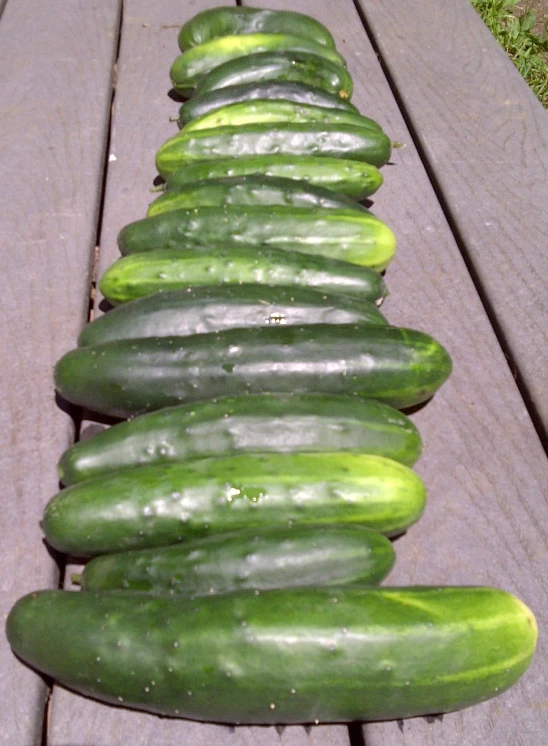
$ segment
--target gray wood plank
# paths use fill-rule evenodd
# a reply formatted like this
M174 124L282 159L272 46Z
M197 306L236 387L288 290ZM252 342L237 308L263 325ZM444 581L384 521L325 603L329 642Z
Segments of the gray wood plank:
M57 359L72 346L87 313L90 265L95 239L110 100L112 64L117 33L118 4L113 2L75 3L53 0L46 4L33 0L12 0L4 6L0 21L0 157L3 255L2 276L2 353L0 473L3 487L1 524L0 597L2 621L17 598L32 590L57 584L57 570L44 546L39 526L43 505L57 489L56 461L72 437L72 420L55 403L52 368ZM42 680L14 657L3 634L0 640L0 744L29 746L40 743L45 690Z
M360 1L382 55L435 178L444 195L451 218L456 226L505 343L512 367L521 381L545 439L548 428L548 399L545 386L545 371L548 360L548 295L546 288L548 257L546 238L548 231L548 115L467 0L428 0L419 4L409 0L391 4L376 0Z

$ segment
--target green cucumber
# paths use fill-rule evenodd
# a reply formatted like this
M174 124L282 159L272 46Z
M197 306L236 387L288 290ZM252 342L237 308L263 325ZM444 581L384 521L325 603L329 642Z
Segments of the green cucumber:
M231 285L227 284L181 289L167 293L157 293L121 306L97 318L83 329L78 341L78 346L87 346L122 339L169 336L189 336L195 334L221 331L225 329L321 323L368 323L386 325L387 321L374 304L349 297L323 294L309 288L290 288L252 284Z
M335 48L334 39L326 27L315 19L307 15L291 11L279 11L245 7L231 7L227 6L209 9L198 13L182 26L178 36L179 47L183 51L222 36L230 35L262 33L289 34L305 37L330 48Z
M148 217L177 209L191 209L199 207L221 207L231 205L258 205L269 206L278 205L299 207L361 209L359 205L351 199L325 188L311 185L306 182L292 179L251 174L242 176L222 177L187 183L176 190L170 190L159 196L149 207L147 213Z
M368 400L350 396L319 394L288 395L262 394L223 399L198 401L191 404L161 409L117 424L86 440L78 442L64 452L58 464L59 479L66 485L84 481L128 467L172 461L182 461L241 452L298 452L337 451L360 452L387 457L412 467L419 457L422 449L421 435L408 417L391 407L372 399Z
M332 208L328 210L320 210L315 207L297 207L278 205L228 205L224 207L200 207L174 210L136 221L125 226L118 235L118 245L122 256L159 249L181 249L204 245L247 245L259 248L279 248L340 260L381 271L387 267L395 254L396 242L394 234L388 226L365 209Z
M290 101L266 100L256 100L251 102L236 103L220 108L201 117L193 120L184 126L181 131L186 134L198 130L229 126L245 126L249 124L263 123L288 122L302 123L311 122L322 122L328 124L343 124L381 131L380 125L373 120L355 113L337 109L297 103Z
M189 337L162 337L116 341L69 351L55 366L55 379L58 392L67 400L96 412L124 418L143 412L202 399L258 393L316 393L351 394L380 400L398 408L410 407L428 400L451 373L451 359L443 347L430 336L414 330L387 326L340 324L314 324L302 326L281 326L226 330L218 333L200 334Z
M199 160L216 160L220 158L239 158L257 155L277 155L330 157L363 161L379 168L389 161L391 153L391 140L382 132L374 129L340 124L324 124L320 122L295 123L290 122L250 124L244 127L230 126L197 131L186 134L182 132L166 141L159 149L156 155L156 166L160 175L165 178L175 170Z
M244 529L331 524L359 524L388 535L399 534L417 521L423 513L426 497L424 483L410 468L381 456L340 452L322 453L247 453L188 461L128 468L66 487L47 503L41 525L48 543L57 550L81 557L148 547L165 546L193 538Z
M373 165L360 161L326 157L306 156L265 155L267 156L251 156L194 162L174 171L167 176L166 186L168 190L178 189L183 185L193 181L226 176L236 176L256 174L274 177L291 178L306 182L312 185L322 187L359 200L374 194L383 183L382 173Z
M179 123L181 127L188 122L227 105L259 99L264 100L285 100L327 108L333 108L338 110L359 113L357 108L347 100L335 96L315 87L304 84L287 82L267 81L269 82L229 86L204 94L194 94L191 99L182 104L179 110Z
M183 96L189 97L204 77L216 67L230 60L263 52L293 50L313 53L327 60L346 67L346 63L343 57L333 49L302 37L286 34L275 34L258 33L246 35L228 35L214 39L189 49L175 59L170 70L170 76L174 89Z
M99 700L165 715L232 724L284 724L381 720L445 713L482 702L504 692L524 674L534 655L538 629L532 612L517 598L501 590L479 587L403 587L379 588L341 587L248 591L191 599L122 592L77 593L55 590L38 591L19 599L7 619L7 638L15 653L34 668L70 688Z
M204 77L196 88L195 95L200 95L229 86L262 83L270 81L303 83L318 88L345 100L350 100L353 92L353 83L352 78L346 67L313 53L289 49L285 51L261 52L230 60L216 67Z
M347 262L285 250L242 246L220 247L214 244L212 248L201 247L186 249L173 249L144 252L121 258L110 265L100 279L100 291L114 305L150 295L154 293L214 284L249 284L285 286L289 288L309 288L330 294L343 295L379 303L388 293L382 276L374 270Z
M151 592L173 595L196 596L224 593L245 589L260 590L318 585L324 586L357 584L372 585L379 583L388 575L394 565L395 555L391 542L378 532L356 525L328 525L263 528L259 531L247 530L219 534L171 546L97 556L87 564L80 578L80 584L83 591L120 590Z

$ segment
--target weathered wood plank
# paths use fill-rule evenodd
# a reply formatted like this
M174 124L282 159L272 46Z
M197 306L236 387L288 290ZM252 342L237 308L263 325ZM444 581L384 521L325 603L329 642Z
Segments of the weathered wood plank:
M34 589L55 585L57 571L43 544L39 523L44 502L57 490L56 460L72 438L72 421L55 403L51 366L72 344L87 313L90 267L94 248L111 90L112 63L117 37L118 2L70 3L54 0L46 4L31 0L12 0L4 6L0 21L0 157L3 255L2 274L2 350L0 475L3 484L0 569L0 602L3 621L17 598ZM3 635L0 641L0 744L40 744L45 688L41 679L15 659Z
M545 287L548 274L548 251L545 243L548 232L548 115L467 0L430 0L418 4L409 0L391 4L375 0L360 3L434 177L444 195L448 212L457 230L505 344L512 365L535 412L545 438L548 430L548 401L545 384L545 370L548 363L548 294Z

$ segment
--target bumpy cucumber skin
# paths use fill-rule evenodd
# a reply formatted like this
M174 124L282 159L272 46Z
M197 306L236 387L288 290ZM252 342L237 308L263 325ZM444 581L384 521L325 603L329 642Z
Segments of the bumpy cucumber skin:
M298 452L339 451L367 453L386 457L412 467L421 455L422 443L417 427L404 414L381 402L349 396L321 394L287 395L264 394L202 401L176 407L166 408L119 423L86 440L77 443L63 453L58 466L60 479L66 485L88 480L116 470L135 466L232 454L240 452Z
M128 224L118 234L118 246L123 256L160 249L190 248L194 246L239 245L285 249L340 260L381 271L387 267L396 252L396 237L388 226L365 209L332 208L326 211L311 207L244 205L229 205L225 207L202 207L172 210Z
M249 453L125 469L67 487L48 501L41 524L48 542L57 550L84 557L98 554L168 545L194 538L242 529L256 529L296 525L356 524L365 526L389 536L401 533L418 520L424 511L426 496L423 482L410 468L384 457L363 454L323 453Z
M262 52L231 60L216 67L204 77L196 88L195 95L202 95L228 86L263 83L269 81L303 83L320 89L349 101L353 92L353 83L352 78L346 67L309 52L286 50L288 51Z
M161 195L151 203L147 211L148 217L177 209L193 209L199 207L221 207L230 205L247 206L254 205L271 206L275 205L300 207L358 209L364 209L350 198L335 193L328 189L311 185L306 182L292 179L251 174L242 176L220 177L187 183L176 190L170 190Z
M202 399L256 393L314 393L348 394L381 400L397 408L411 407L429 399L451 373L451 357L435 339L418 331L388 326L340 324L317 324L303 326L236 329L187 337L168 337L117 341L70 351L55 366L55 380L58 392L67 400L96 412L124 418L140 413Z
M341 124L326 124L319 122L298 123L280 122L251 124L244 127L221 127L208 130L198 130L188 134L180 133L166 141L159 149L156 155L156 166L160 175L165 178L172 172L197 160L216 160L220 158L239 158L257 155L279 155L329 157L352 160L360 160L380 168L387 163L391 154L391 141L385 134L374 129Z
M227 176L234 176L252 174L292 178L331 190L358 200L374 194L383 183L382 173L374 166L361 161L313 156L300 156L269 155L219 159L215 161L200 161L188 164L182 168L176 170L166 177L166 190L177 189L190 181Z
M192 120L210 113L224 106L254 100L285 100L327 108L332 108L348 112L359 113L357 108L347 100L335 96L315 87L299 83L270 81L268 82L229 86L204 94L195 94L179 108L179 123L181 127Z
M100 291L114 305L156 293L217 283L236 285L242 283L283 286L290 288L306 288L358 298L379 303L387 294L387 288L381 275L376 271L357 265L324 257L283 250L241 246L216 246L212 248L200 247L143 252L122 258L109 266L100 280Z
M261 33L291 34L304 37L330 48L335 48L335 42L331 34L325 26L315 19L307 15L291 11L284 11L266 10L241 6L243 7L222 7L205 10L195 16L182 26L178 36L179 47L182 51L199 45L216 38L227 35Z
M15 653L32 666L73 689L104 701L171 716L226 723L277 724L381 720L450 712L492 698L512 686L526 670L534 654L538 631L533 614L519 599L503 591L481 587L459 588L446 587L364 588L353 587L245 591L195 600L123 593L70 593L63 591L40 591L21 598L7 617L7 637Z
M175 59L170 70L170 78L176 91L183 96L190 96L201 81L209 72L219 65L233 59L263 52L289 50L310 52L346 68L346 63L343 57L335 50L301 37L283 34L251 34L242 36L231 35L218 38L189 49Z
M297 526L225 533L166 547L98 556L88 562L81 576L80 583L82 591L126 590L189 596L209 595L247 589L260 591L275 588L360 584L373 585L380 583L394 567L395 555L391 542L381 534L361 526L328 525L324 526Z

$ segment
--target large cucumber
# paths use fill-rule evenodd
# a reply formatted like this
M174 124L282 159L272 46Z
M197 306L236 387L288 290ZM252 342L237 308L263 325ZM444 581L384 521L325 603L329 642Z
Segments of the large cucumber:
M285 250L242 246L221 247L214 244L210 247L150 251L124 257L109 266L100 280L100 291L114 305L158 292L218 283L236 285L243 283L283 286L290 288L310 288L330 294L335 293L379 303L387 294L386 286L381 275L374 270L347 262Z
M373 165L360 161L325 157L309 156L265 155L267 156L251 156L192 162L166 176L166 189L178 189L183 185L192 181L228 176L238 176L250 174L260 174L273 177L291 178L328 189L347 196L360 200L375 193L384 181L380 171Z
M335 41L326 27L315 19L307 15L291 11L279 11L245 7L222 6L200 12L183 25L178 36L179 47L183 51L222 36L230 35L262 33L290 34L307 38L325 46L335 48Z
M175 170L198 160L216 160L220 158L239 158L257 155L277 155L330 157L364 161L378 167L382 166L389 160L391 153L391 140L381 131L343 124L326 124L319 122L295 123L289 122L251 124L244 127L230 126L196 131L186 134L182 132L166 141L159 149L156 155L156 166L160 175L166 177Z
M55 379L58 391L65 399L94 411L124 418L139 413L202 399L256 393L347 393L380 400L399 408L409 407L429 399L450 375L451 359L443 347L431 337L418 331L387 326L343 324L313 324L315 325L236 329L187 337L166 337L116 341L69 351L55 366Z
M344 99L350 99L353 91L353 83L352 78L346 67L313 53L293 50L286 51L262 52L230 60L216 67L201 80L195 91L195 95L200 95L229 86L262 83L269 81L303 83L320 89Z
M348 396L322 394L284 395L265 394L198 401L192 404L162 409L124 421L72 446L61 457L58 468L61 481L68 485L134 466L215 456L241 452L295 452L340 451L368 453L387 457L409 466L413 465L420 456L422 445L420 434L409 418L392 407L377 401Z
M385 269L393 258L396 248L396 238L388 226L365 209L332 208L328 210L320 210L314 207L297 207L278 205L228 205L224 207L200 207L174 210L136 221L125 226L118 235L118 245L123 256L158 249L190 248L194 246L225 246L242 244L258 248L279 248L345 261L380 271Z
M292 101L264 100L253 100L248 102L230 104L191 121L182 128L182 132L187 134L197 130L231 126L245 126L249 124L287 122L303 123L310 122L322 122L328 124L339 124L348 125L381 131L380 125L373 120L357 113L314 105L297 103Z
M187 122L227 105L259 99L264 100L285 100L327 108L333 108L344 111L359 113L357 108L347 100L335 96L315 87L300 83L268 81L269 82L230 86L200 95L195 93L192 98L182 104L179 110L179 123L181 127Z
M87 591L114 590L133 590L174 595L197 596L231 592L244 589L261 590L319 585L323 586L357 584L372 585L381 582L392 569L396 557L391 542L380 533L357 525L329 525L325 526L287 526L223 533L170 546L97 556L87 564L80 578L81 589Z
M351 587L245 591L193 600L126 593L74 593L50 590L29 594L18 601L7 619L7 637L15 653L32 666L70 688L104 701L166 715L217 722L268 724L381 720L450 712L491 698L511 687L526 670L534 654L538 631L533 613L517 598L500 590L478 587L445 587L365 588Z
M216 67L230 60L262 52L288 50L310 52L345 67L346 63L343 57L333 49L302 37L286 34L273 34L258 33L246 35L229 35L214 39L189 49L175 59L170 70L170 77L176 91L185 97L191 96L196 87L207 74Z
M42 525L47 541L57 550L82 557L125 550L168 545L194 538L242 529L259 529L272 526L339 524L359 524L389 535L400 534L419 519L425 507L425 488L420 478L408 467L380 456L339 452L322 453L249 453L195 460L129 468L69 486L52 498L45 508Z
M250 174L242 176L220 177L182 184L176 191L172 189L161 195L149 206L147 213L148 217L177 209L192 209L198 207L221 207L231 205L247 206L252 205L272 206L277 205L299 207L361 209L353 200L323 187L319 187L293 179Z

